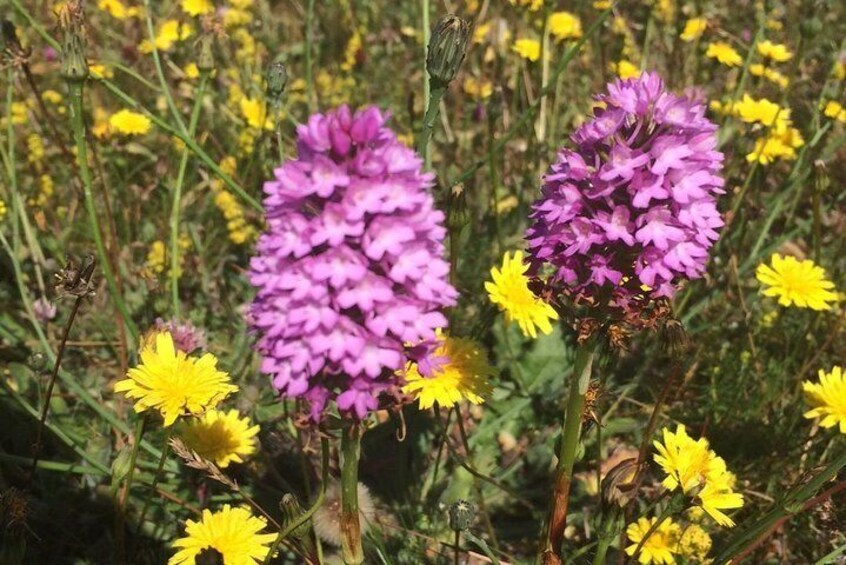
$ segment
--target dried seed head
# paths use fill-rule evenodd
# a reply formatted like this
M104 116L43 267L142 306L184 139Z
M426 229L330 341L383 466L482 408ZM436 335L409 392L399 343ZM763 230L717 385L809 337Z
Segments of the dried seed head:
M476 515L476 510L473 504L464 500L460 499L451 504L448 510L449 526L453 531L463 531L468 530Z
M446 86L456 75L465 55L469 34L469 24L454 14L448 14L439 20L432 32L428 50L426 63L427 69L432 79L441 86Z
M24 48L20 41L16 27L11 21L3 19L2 24L2 41L1 45L4 58L8 58L13 66L19 66L26 62L31 53L31 48Z
M58 297L69 296L81 297L94 295L93 275L96 264L96 259L91 255L87 255L83 260L82 264L79 266L73 258L68 257L65 267L55 274L56 280L55 288Z
M84 13L81 0L68 0L59 13L59 20L62 36L61 75L66 79L72 81L83 81L88 77L89 71L86 56L86 44L84 26Z

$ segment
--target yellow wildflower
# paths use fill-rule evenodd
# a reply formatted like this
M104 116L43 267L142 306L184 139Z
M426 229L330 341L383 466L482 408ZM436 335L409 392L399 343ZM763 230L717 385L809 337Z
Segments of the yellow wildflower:
M180 4L183 10L191 16L198 16L212 13L215 8L211 0L181 0Z
M175 541L172 545L179 550L168 560L168 565L194 565L199 555L209 549L216 551L221 557L221 562L227 565L255 565L264 561L277 534L273 533L259 533L267 527L266 518L254 516L247 508L233 508L227 504L219 511L214 513L204 508L201 521L186 520L186 536Z
M139 49L142 53L152 53L154 45L158 51L166 51L172 48L175 43L189 38L194 32L193 26L189 24L183 24L174 18L163 22L160 26L155 37L154 44L147 40L141 42Z
M824 428L838 427L840 432L846 434L846 374L840 366L834 366L829 374L819 369L819 384L808 381L803 382L803 389L807 401L813 408L803 414L808 419L821 418L819 425Z
M2 221L5 217L7 213L7 207L5 203L1 198L0 200L0 221Z
M358 30L356 30L349 39L346 46L344 54L344 60L340 66L341 70L349 72L356 66L358 60L359 54L362 50L362 37Z
M787 126L790 121L790 110L787 108L781 108L779 105L764 98L757 100L753 98L748 94L744 94L740 101L736 102L733 107L734 113L743 121L747 123L759 123L765 126Z
M539 60L541 51L541 45L538 40L525 38L523 39L517 39L511 49L521 57L530 61L535 62Z
M622 79L636 78L641 75L641 71L639 67L630 61L623 59L616 63L610 63L611 70L617 74Z
M257 129L273 129L273 124L267 114L267 103L262 99L242 98L239 103L242 115L249 127Z
M513 6L524 8L534 12L540 9L543 5L544 0L509 0L509 3Z
M259 431L259 425L252 426L248 418L241 418L237 410L232 409L227 412L213 409L205 412L202 416L184 423L179 431L179 435L188 447L198 453L202 458L212 462L220 468L227 468L231 462L242 463L246 457L255 453L257 448L256 437Z
M154 345L145 345L140 353L141 363L127 372L127 378L116 383L115 391L124 393L128 398L136 400L134 410L139 413L153 408L161 413L166 427L172 425L178 417L186 414L199 415L212 408L230 394L237 391L238 387L231 384L228 374L217 369L217 358L210 352L197 358L176 349L170 332L161 332L156 335Z
M838 102L832 100L826 103L823 108L823 112L825 116L842 122L846 122L846 109Z
M196 63L192 63L187 64L183 69L183 73L184 71L186 77L190 79L195 79L199 77L200 73Z
M740 66L743 64L743 60L739 53L729 44L725 42L715 42L709 44L706 52L706 56L715 59L721 63L728 66Z
M114 75L113 70L109 67L105 65L97 63L90 63L89 68L90 76L95 79L104 79L102 78L111 79Z
M97 7L117 19L122 20L138 15L139 15L139 8L135 7L127 7L119 0L99 0Z
M566 11L559 11L551 14L548 21L549 31L557 40L576 39L581 38L583 34L581 20L575 15Z
M149 118L143 114L124 109L112 115L109 119L109 124L112 129L120 133L127 135L141 135L145 134L150 130L151 122Z
M537 329L548 336L552 331L551 320L558 320L558 314L551 306L536 296L528 287L529 280L525 273L530 265L523 263L523 251L516 251L513 257L506 251L501 268L494 267L490 270L493 281L485 282L485 288L492 303L496 304L505 314L507 322L516 321L525 336L533 338L537 338Z
M439 345L434 353L434 358L442 358L442 362L433 368L431 375L425 376L420 373L416 363L409 363L404 376L406 383L402 388L403 393L414 395L418 400L420 410L427 410L435 404L447 409L465 398L473 404L481 404L493 389L489 381L496 372L489 362L485 350L477 343L470 339L446 336L439 333L438 338Z
M629 524L626 530L627 539L633 543L624 549L627 555L633 556L638 547L642 548L638 556L638 562L645 565L653 564L672 565L676 564L675 557L677 552L680 527L670 519L666 519L643 541L645 536L658 520L654 517L650 518L640 517L637 522Z
M756 268L756 277L765 287L763 294L770 297L777 297L780 305L787 307L794 305L800 308L810 308L814 310L829 310L838 297L836 293L834 283L828 280L824 268L817 266L812 260L799 260L791 256L782 256L776 253L771 256L771 266L763 263Z
M478 44L483 43L484 40L491 28L491 23L484 23L476 26L473 31L472 42Z
M793 55L784 44L775 44L768 40L765 40L757 43L756 47L759 54L764 57L776 62L784 62L792 58Z
M678 554L693 563L707 563L707 555L712 546L712 541L711 537L702 527L697 524L689 524L682 530L678 543Z
M467 95L476 100L482 100L491 96L493 92L493 86L490 81L479 79L475 77L468 76L464 81L462 86L463 90Z
M707 27L707 19L703 17L696 17L688 19L682 32L680 35L680 40L687 42L692 42L699 38L703 34Z

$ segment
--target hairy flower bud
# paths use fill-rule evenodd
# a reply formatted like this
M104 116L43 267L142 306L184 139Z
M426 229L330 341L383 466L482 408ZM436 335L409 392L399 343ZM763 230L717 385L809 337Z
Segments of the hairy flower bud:
M287 527L295 522L303 515L304 511L299 501L294 494L286 493L279 502L279 506L284 516L284 525ZM309 534L310 528L310 521L306 520L292 531L290 535L295 539L303 539Z
M214 70L215 65L214 52L214 35L206 33L202 35L197 41L195 46L197 51L197 67L200 72L209 73Z
M453 80L465 56L469 34L469 24L454 14L448 14L439 20L432 32L427 54L426 67L433 80L444 86Z
M476 512L474 505L467 501L460 499L450 505L448 510L449 526L453 531L463 531L469 529L475 516Z
M61 75L66 79L73 81L83 81L88 77L89 71L85 55L86 47L84 32L84 15L82 5L79 0L69 0L60 13L60 25L62 32Z
M287 83L288 77L287 68L285 64L278 59L270 64L266 72L267 92L268 96L274 99L278 99L283 93Z

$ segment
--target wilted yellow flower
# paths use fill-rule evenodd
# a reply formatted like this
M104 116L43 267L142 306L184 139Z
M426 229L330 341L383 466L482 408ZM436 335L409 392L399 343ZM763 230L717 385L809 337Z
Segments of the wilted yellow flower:
M537 329L548 336L552 331L551 320L558 320L558 315L554 308L536 296L528 287L529 280L525 273L529 269L529 264L523 264L523 251L516 251L512 257L507 251L504 255L501 269L494 266L490 271L494 282L485 282L485 287L492 303L496 304L505 314L507 322L516 321L525 336L533 338L537 338Z
M181 0L181 8L187 13L192 16L205 15L213 12L215 8L211 0Z
M641 545L642 540L658 520L654 517L650 518L640 517L637 522L629 524L626 530L627 539L633 543L625 549L626 555L633 556L639 545L641 550L638 556L638 562L644 565L654 564L669 565L675 565L675 554L677 553L680 530L679 526L670 519L665 519L649 536Z
M220 468L227 468L231 462L242 463L246 457L255 453L257 447L256 442L256 436L260 429L258 425L252 426L248 417L241 418L237 410L232 409L227 412L214 409L207 411L198 418L185 422L178 431L179 435L188 447L198 453L202 458L212 462Z
M787 307L794 305L800 308L810 308L814 310L829 310L838 297L835 291L834 283L827 279L825 270L810 260L799 260L791 256L783 256L777 253L771 256L771 266L763 263L756 268L756 277L765 287L763 294L770 297L777 297L780 305Z
M715 59L721 63L728 66L740 66L743 64L743 60L739 53L729 44L725 42L715 42L709 44L706 52L706 56Z
M829 374L819 369L819 384L808 381L803 382L803 389L807 401L813 408L803 414L808 419L821 418L819 425L824 428L839 427L840 433L846 434L846 374L840 366L834 366Z
M541 45L538 40L525 38L516 40L511 49L521 57L530 61L535 62L539 60L541 51Z
M623 59L616 63L611 62L611 70L617 74L622 79L638 78L641 74L641 68L630 61Z
M434 353L434 357L443 359L442 363L433 369L431 375L425 376L420 373L416 363L409 363L404 375L406 383L402 388L404 393L413 395L418 399L420 410L427 410L437 403L440 407L449 408L464 398L474 404L481 404L493 389L490 380L496 372L489 362L487 354L482 346L470 339L447 336L439 334L438 339L439 344Z
M161 332L156 335L154 345L146 345L140 353L141 363L128 371L127 378L115 384L115 392L123 392L127 398L135 399L134 409L138 413L154 408L161 413L166 427L172 425L178 417L186 414L199 415L214 407L228 395L238 390L237 386L231 385L228 374L217 369L217 358L209 352L199 358L191 357L176 349L171 334L167 332Z
M793 55L784 44L775 44L768 40L765 40L757 43L756 47L759 54L764 57L776 62L784 62L792 58Z
M112 115L109 119L109 125L113 130L126 135L141 135L145 134L150 130L151 122L149 118L143 114L129 110L123 109Z
M703 17L696 17L688 19L682 32L680 35L680 40L687 42L692 42L699 38L703 34L707 27L707 19Z
M168 560L168 565L195 565L200 554L210 549L220 554L222 561L225 565L256 565L263 562L270 550L270 546L276 537L277 533L259 533L267 527L266 518L253 516L248 508L233 508L229 505L224 505L223 509L214 513L207 509L203 510L202 518L199 522L188 519L186 523L186 536L175 541L172 545L180 550Z
M189 24L184 24L174 19L163 21L158 30L155 39L155 48L160 51L166 51L172 48L175 43L189 38L194 32L194 28ZM145 40L140 43L139 50L143 53L149 53L153 51L153 45L149 40Z
M548 21L549 30L551 34L559 40L572 39L577 39L581 38L583 33L580 19L575 15L566 11L559 11L551 14Z

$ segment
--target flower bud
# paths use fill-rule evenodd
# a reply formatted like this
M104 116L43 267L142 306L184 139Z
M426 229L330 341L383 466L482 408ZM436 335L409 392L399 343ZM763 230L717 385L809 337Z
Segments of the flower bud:
M449 526L453 531L463 531L469 529L475 517L476 510L471 502L460 499L450 505L448 510Z
M114 485L120 482L129 474L131 463L131 450L128 446L120 451L112 463L111 469L112 473L112 478Z
M286 527L301 517L304 511L296 496L287 492L278 503L284 517L284 526ZM291 532L291 536L295 539L304 539L309 533L311 521L307 520Z
M804 18L799 25L801 35L804 39L809 40L813 39L822 32L823 25L822 21L818 17L814 16L809 18Z
M197 41L195 45L197 52L197 68L202 73L209 73L214 70L215 63L214 56L214 35L206 33L202 35Z
M288 79L288 75L286 65L280 60L276 60L270 64L266 72L267 94L270 98L279 99L284 91Z
M83 81L88 77L89 71L85 55L86 47L84 32L84 15L81 2L77 0L69 0L60 13L60 25L62 32L61 75L66 79L72 81Z
M426 64L427 70L434 81L445 87L455 77L465 55L469 36L469 24L454 14L448 14L439 20L432 32L428 49Z
M603 503L609 505L623 507L637 494L637 485L633 482L637 468L637 458L630 458L622 461L607 472L602 481L600 489Z
M445 208L446 210L446 225L450 233L455 234L459 234L469 222L470 216L466 201L465 192L462 185L457 185L451 189L446 198Z

